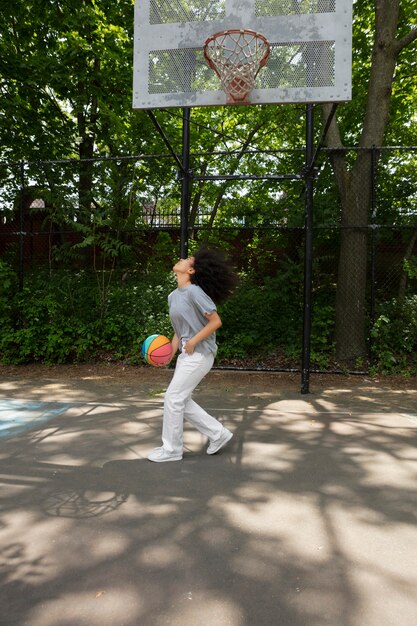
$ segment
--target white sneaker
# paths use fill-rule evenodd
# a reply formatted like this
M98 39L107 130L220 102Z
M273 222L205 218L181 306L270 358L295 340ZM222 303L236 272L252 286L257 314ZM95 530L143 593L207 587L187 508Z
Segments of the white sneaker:
M153 450L147 457L149 461L156 462L160 462L177 461L182 460L182 454L178 454L170 453L162 447L158 447Z
M225 428L224 429L220 437L215 441L211 442L207 449L207 454L211 455L216 453L222 448L230 441L233 436L232 432Z

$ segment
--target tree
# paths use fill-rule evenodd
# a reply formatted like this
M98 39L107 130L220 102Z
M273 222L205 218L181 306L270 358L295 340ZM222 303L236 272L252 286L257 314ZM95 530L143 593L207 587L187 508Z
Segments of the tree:
M13 3L3 2L0 13L0 128L4 160L77 159L75 175L69 166L60 166L39 185L53 190L54 197L66 198L65 211L68 215L70 203L86 209L89 222L92 203L108 227L116 232L128 214L135 226L133 206L139 217L143 204L159 204L173 211L179 206L180 187L175 177L176 163L170 158L135 163L115 161L111 166L93 166L90 158L103 155L117 156L166 152L164 145L144 112L131 109L132 69L133 0L19 0ZM365 355L367 226L371 190L370 149L385 142L412 144L414 127L409 118L417 103L415 45L417 31L412 0L356 0L354 26L354 100L341 106L328 134L328 146L335 149L357 144L360 149L355 160L335 150L330 156L342 206L342 231L337 297L337 348L340 359ZM273 154L273 150L304 146L304 106L276 106L200 108L192 111L192 152L224 151L222 155L194 157L192 167L195 173L252 174L300 172L303 165L303 152ZM303 215L303 201L287 192L297 184L260 181L194 181L190 225L198 224L198 212L211 213L211 220L252 225L280 222L300 226ZM181 152L181 116L167 111L157 113L176 151ZM33 163L29 178L38 179L38 171ZM254 155L253 147L265 151ZM329 107L322 107L327 120Z
M411 57L412 47L417 38L417 31L412 2L396 0L374 0L374 14L370 0L359 0L355 3L356 17L355 27L358 42L366 43L374 29L371 60L365 57L366 45L361 48L355 71L368 72L366 91L357 100L352 108L356 117L356 127L359 133L359 150L353 164L349 167L345 153L336 151L330 155L342 206L342 226L338 273L336 305L336 342L337 356L341 361L365 356L367 351L365 338L366 320L367 226L369 222L369 211L372 187L371 168L371 150L373 146L382 146L389 126L395 113L393 98L393 86L396 73L405 71L415 76L416 61ZM349 134L346 130L346 119L350 116L344 112L345 120L333 120L328 135L328 148L343 148L343 125L348 139ZM331 105L323 105L324 119L329 115ZM403 86L399 81L394 89L401 90ZM350 137L352 137L352 125L350 125Z
M145 114L139 115L131 109L131 65L133 54L133 12L134 0L55 0L19 0L15 3L2 3L0 14L0 93L1 97L0 132L2 139L2 159L9 161L35 161L57 159L77 159L80 164L72 169L71 179L78 179L79 207L91 208L94 169L91 159L101 155L130 155L153 150L154 139L149 130L150 123Z

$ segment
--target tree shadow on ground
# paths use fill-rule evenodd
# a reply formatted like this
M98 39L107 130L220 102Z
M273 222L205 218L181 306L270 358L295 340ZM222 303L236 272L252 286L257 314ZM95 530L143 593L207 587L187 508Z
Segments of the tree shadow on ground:
M225 418L236 433L234 440L224 452L213 457L205 455L203 445L190 445L183 462L160 464L124 457L137 446L152 447L161 428L153 413L132 422L130 412L109 407L98 415L87 412L72 424L48 425L54 435L46 446L46 426L29 435L0 464L2 480L3 537L0 554L0 605L8 608L7 625L78 626L102 624L132 626L174 624L185 626L213 625L358 626L364 609L362 591L354 581L358 557L347 545L356 529L372 533L395 532L404 527L416 529L417 505L415 489L417 434L412 423L399 425L375 416L383 407L382 399L362 403L363 413L350 414L313 397L305 407L283 412L270 395L261 395L242 411L242 398L230 398ZM398 584L389 568L376 571L388 590ZM401 580L404 595L408 592L406 582ZM97 465L102 456L110 459ZM389 465L391 474L382 474Z

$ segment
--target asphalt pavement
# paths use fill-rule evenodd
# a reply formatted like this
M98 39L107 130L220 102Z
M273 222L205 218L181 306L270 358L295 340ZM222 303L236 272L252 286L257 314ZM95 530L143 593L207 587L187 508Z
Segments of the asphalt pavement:
M3 374L0 384L0 473L1 493L0 548L0 624L10 626L415 626L417 619L417 389L396 389L363 377L352 381L311 382L312 394L300 395L295 377L212 371L193 397L235 433L231 443L215 456L206 455L207 441L186 424L184 460L156 465L145 458L153 447L160 445L163 393L171 375L169 370L132 374L126 379L94 375L66 376L64 367L59 374L30 377L24 373Z

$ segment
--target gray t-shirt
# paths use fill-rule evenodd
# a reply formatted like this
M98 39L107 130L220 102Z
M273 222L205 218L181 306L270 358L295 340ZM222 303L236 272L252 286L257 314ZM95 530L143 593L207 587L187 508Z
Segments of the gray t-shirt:
M208 322L205 313L209 314L217 310L216 306L212 299L197 285L192 284L183 288L178 288L171 292L168 297L169 311L171 323L180 343L180 351L184 343L198 333ZM195 351L205 354L211 353L216 354L217 350L216 337L214 333L195 347Z

